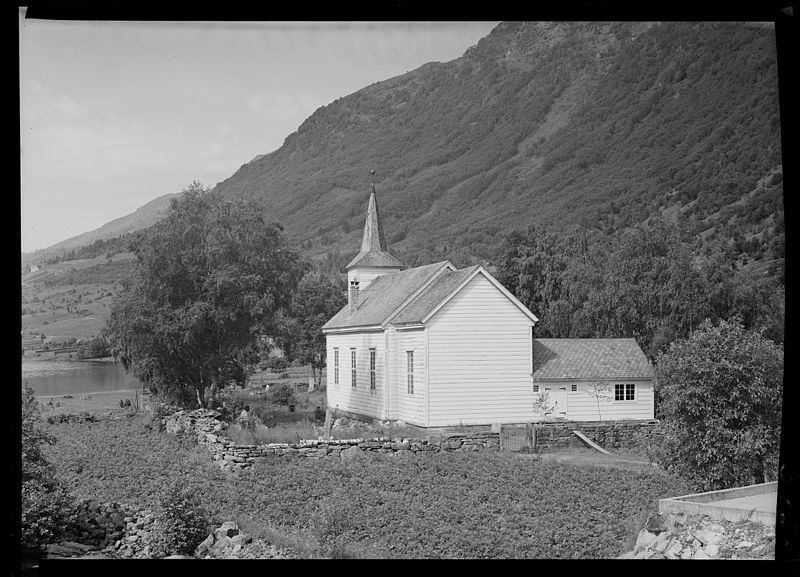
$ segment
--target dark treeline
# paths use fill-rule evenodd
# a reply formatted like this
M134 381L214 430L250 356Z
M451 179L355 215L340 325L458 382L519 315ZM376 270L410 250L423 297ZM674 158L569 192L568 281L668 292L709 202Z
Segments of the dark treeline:
M606 237L595 230L577 228L566 234L533 227L507 235L496 277L540 318L535 335L544 338L634 337L650 359L675 340L687 337L707 318L713 321L739 317L746 329L763 331L764 337L783 343L785 291L781 266L780 272L738 265L734 248L728 243L701 241L694 231L659 219Z

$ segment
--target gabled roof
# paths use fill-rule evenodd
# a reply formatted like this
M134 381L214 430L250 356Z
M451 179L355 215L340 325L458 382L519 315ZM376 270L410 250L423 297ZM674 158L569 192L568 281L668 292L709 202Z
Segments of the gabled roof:
M351 314L349 304L344 307L322 327L323 330L341 328L380 325L418 290L444 269L452 267L448 261L385 274L377 277L367 287L359 292L359 308Z
M392 324L402 324L420 322L439 304L448 296L477 269L479 265L468 268L445 272L436 277L426 288L395 316L391 320Z
M535 339L533 345L534 369L533 380L566 379L580 379L585 380L602 379L650 378L654 375L652 367L634 338L586 339L573 339Z

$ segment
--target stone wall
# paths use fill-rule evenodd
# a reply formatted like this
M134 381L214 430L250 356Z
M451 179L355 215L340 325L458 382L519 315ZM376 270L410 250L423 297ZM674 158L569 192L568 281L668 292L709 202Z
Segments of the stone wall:
M225 470L234 470L248 468L258 459L274 457L303 458L348 457L343 452L354 448L359 451L382 453L395 453L403 451L418 452L439 452L500 450L499 433L487 432L459 433L428 437L423 439L397 438L310 440L295 444L275 443L258 445L234 443L225 437L226 424L220 419L221 415L218 411L210 409L198 409L191 411L178 411L164 419L165 431L172 433L184 433L194 435L198 442L207 446L212 451L214 461Z
M544 452L551 450L573 447L578 448L586 447L585 443L571 432L577 430L606 450L631 449L641 448L643 443L647 443L648 436L660 434L656 426L659 421L650 420L646 421L601 421L536 423L536 450Z
M198 442L209 447L213 454L213 459L225 470L249 468L257 459L273 457L289 457L312 458L339 457L342 452L354 447L361 451L383 453L410 452L496 451L500 449L500 433L487 431L430 436L425 438L394 438L309 440L294 444L282 443L260 444L236 444L225 436L227 425L221 418L221 412L211 409L199 409L191 411L180 410L164 419L166 432L193 434ZM536 425L536 451L541 452L570 447L585 447L585 443L571 432L577 429L606 450L638 448L649 435L659 434L656 428L657 421L605 421L601 422L562 422L540 423Z

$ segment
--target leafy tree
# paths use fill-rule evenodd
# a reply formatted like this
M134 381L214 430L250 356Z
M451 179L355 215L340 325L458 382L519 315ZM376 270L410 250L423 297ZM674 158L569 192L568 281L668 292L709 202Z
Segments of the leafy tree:
M259 342L279 331L280 312L289 306L292 294L306 268L294 251L289 249L281 224L267 222L255 203L243 201L230 201L194 182L179 197L172 200L168 215L134 241L131 247L136 257L134 269L114 302L104 333L116 357L153 391L185 403L194 397L200 406L205 406L229 383L244 384L250 366L257 362Z
M346 304L346 296L341 287L324 277L309 275L301 281L292 301L291 318L287 324L287 331L279 340L283 349L288 352L291 358L311 366L312 376L319 387L321 383L322 370L326 362L326 340L321 330L322 326Z
M664 420L665 431L664 442L656 457L661 465L676 472L706 490L718 489L776 479L781 415L783 372L783 347L752 331L747 331L738 320L720 322L718 327L706 320L689 338L673 342L666 351L658 356L656 366L656 385L661 397L658 416Z
M71 518L72 503L67 491L56 479L54 469L51 463L47 461L42 452L42 445L55 443L55 438L41 428L41 411L40 406L34 395L34 390L26 383L22 392L21 421L21 498L21 547L24 552L35 552L48 543L55 541L67 527Z

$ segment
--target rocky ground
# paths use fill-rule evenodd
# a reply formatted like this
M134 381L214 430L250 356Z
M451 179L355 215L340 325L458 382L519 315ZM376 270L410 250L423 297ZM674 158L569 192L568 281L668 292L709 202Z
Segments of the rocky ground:
M639 532L634 550L625 553L618 558L635 559L775 559L775 528L749 521L733 522L715 519L705 515L691 515L681 513L665 515L655 514L649 518L645 527Z
M154 524L152 512L143 509L132 516L124 516L125 529L119 533L119 539L91 544L68 541L47 545L45 552L47 558L110 559L147 559L156 557L151 551L150 534ZM280 548L261 539L256 539L240 530L235 522L224 522L207 537L196 549L193 555L171 555L164 558L231 559L287 559L298 558L297 554L285 548Z

